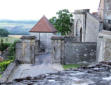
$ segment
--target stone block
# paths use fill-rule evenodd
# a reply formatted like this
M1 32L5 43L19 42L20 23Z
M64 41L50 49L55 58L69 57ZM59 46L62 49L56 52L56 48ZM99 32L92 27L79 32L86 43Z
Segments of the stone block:
M109 31L107 31L103 30L103 31L99 33L98 41L97 46L97 60L98 62L105 61L111 61L111 32Z

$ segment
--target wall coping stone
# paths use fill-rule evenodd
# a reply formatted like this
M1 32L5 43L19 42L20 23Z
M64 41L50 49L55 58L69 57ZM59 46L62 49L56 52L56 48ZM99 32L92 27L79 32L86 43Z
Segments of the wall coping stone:
M53 36L52 35L51 40L64 40L64 36Z
M74 14L84 14L90 11L90 9L81 9L80 10L76 10L75 9Z
M31 40L32 39L36 39L36 37L34 36L22 36L21 39L26 39Z

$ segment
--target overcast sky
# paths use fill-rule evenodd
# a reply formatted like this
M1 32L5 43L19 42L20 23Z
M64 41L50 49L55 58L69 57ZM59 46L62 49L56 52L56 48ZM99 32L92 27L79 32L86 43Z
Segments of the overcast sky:
M83 9L87 8L92 10L90 11L97 11L99 4L100 0L0 0L0 19L4 19L19 20L36 20L40 19L44 14L47 18L52 18L50 17L55 16L57 11L62 9L66 9L64 8L71 10L69 11L74 12L75 9Z

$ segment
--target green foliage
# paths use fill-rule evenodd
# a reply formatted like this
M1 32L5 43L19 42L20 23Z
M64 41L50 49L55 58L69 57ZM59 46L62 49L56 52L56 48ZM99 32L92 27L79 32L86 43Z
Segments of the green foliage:
M13 42L15 43L5 43L4 44L3 39L1 39L0 44L0 51L3 51L7 49L8 47L8 55L7 55L9 60L14 60L15 56L14 58L15 54L15 49L17 40L15 41Z
M0 41L3 40L3 43L13 43L18 40L19 40L19 38L9 37L0 37Z
M15 56L15 52L16 44L17 41L16 40L13 44L12 43L8 49L10 58L9 56L9 58L13 59L13 56Z
M0 29L0 36L3 37L7 37L9 34L9 32L5 29Z
M0 79L2 77L1 73L0 75Z
M66 9L62 9L64 10L61 10L55 14L57 14L57 17L52 17L50 20L50 21L58 31L59 32L63 35L67 35L70 31L71 33L71 29L73 24L73 15Z
M4 51L6 49L10 46L10 43L4 43L2 38L0 41L0 51Z
M16 41L13 43L5 43L4 44L3 39L1 39L0 44L0 50L3 51L8 48L9 53L8 56L8 60L1 62L0 63L0 74L1 72L2 74L3 70L4 72L7 67L15 58L14 55L15 57L15 51ZM1 78L1 73L0 76Z
M77 64L66 64L68 65L63 65L63 67L66 71L66 69L77 68L81 66Z
M0 72L6 71L5 70L10 63L14 61L12 60L8 60L6 61L0 62Z

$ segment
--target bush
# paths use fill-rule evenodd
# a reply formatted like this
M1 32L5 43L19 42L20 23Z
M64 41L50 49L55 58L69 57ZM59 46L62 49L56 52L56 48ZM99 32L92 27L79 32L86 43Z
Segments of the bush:
M9 43L5 43L4 44L3 39L1 39L0 44L0 51L3 51L8 48L11 44Z
M17 41L16 40L13 44L12 43L8 49L9 52L9 56L15 56L16 44Z
M8 56L8 60L14 60L16 58L13 56Z
M13 60L9 60L1 62L0 63L0 72L6 71L5 70L7 67Z

